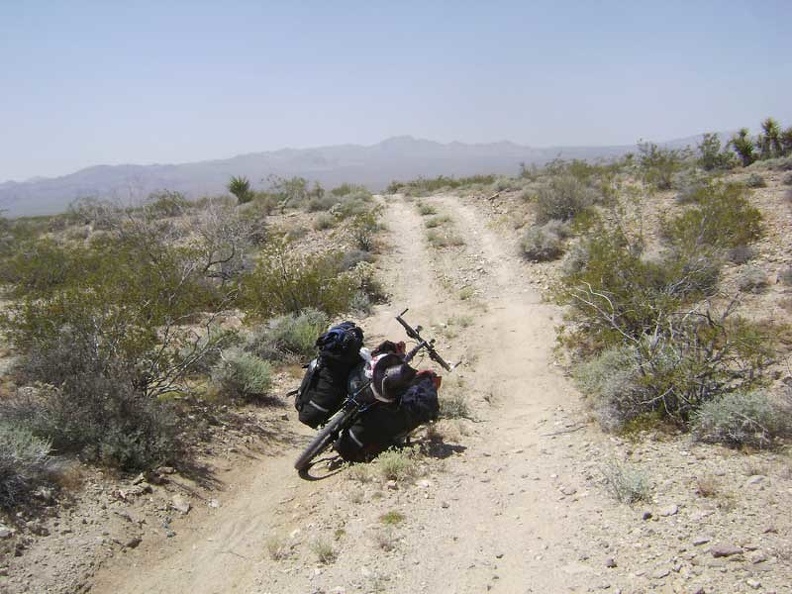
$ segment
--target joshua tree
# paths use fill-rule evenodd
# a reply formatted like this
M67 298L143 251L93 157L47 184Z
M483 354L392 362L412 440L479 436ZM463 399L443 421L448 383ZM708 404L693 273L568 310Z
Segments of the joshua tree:
M237 198L240 205L251 201L255 194L251 191L250 182L246 177L238 176L232 176L227 185L227 190Z
M743 166L747 166L756 161L757 157L755 153L754 143L749 136L749 132L747 128L743 128L739 130L738 134L732 137L730 143L742 161Z

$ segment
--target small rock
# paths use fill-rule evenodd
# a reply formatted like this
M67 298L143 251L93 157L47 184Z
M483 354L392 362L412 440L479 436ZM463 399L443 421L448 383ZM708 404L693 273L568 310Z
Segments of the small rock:
M450 506L450 505L447 501L443 501L441 504L441 507L445 509L449 508Z
M131 548L133 549L137 547L142 541L141 537L136 536L129 539L124 545L127 548Z
M748 478L748 479L745 484L748 486L757 485L764 482L766 479L766 477L762 475L753 475Z
M765 553L761 551L753 551L748 556L749 561L753 564L758 564L763 563L767 561L767 557Z
M746 582L747 585L754 589L758 589L761 587L761 583L758 581L754 579L747 579Z
M741 547L732 544L726 543L721 543L713 546L710 551L714 558L725 557L729 557L735 555L741 554L743 551Z
M10 538L14 534L13 530L1 524L0 525L0 539L5 539Z
M605 562L605 566L609 568L613 568L617 567L617 564L614 558L610 557L608 558L607 558Z
M394 480L388 480L386 484L386 488L390 490L396 490L398 489L398 485L396 481Z
M561 493L566 496L570 496L576 494L577 490L573 487L564 487L561 489Z
M668 569L658 569L652 574L652 578L657 579L662 579L666 577L670 574L670 570Z
M645 511L642 515L642 519L646 521L647 520L651 519L653 516L651 512L647 511Z
M699 546L707 543L711 540L709 536L704 535L700 535L696 537L695 537L692 542L694 546Z
M431 486L431 482L430 481L426 479L422 479L416 483L417 486L423 488L427 488Z
M678 506L675 503L665 508L660 511L659 514L662 517L668 517L673 516L678 514L679 510Z
M503 558L504 554L504 553L500 551L495 554L495 556L498 560L499 559Z
M185 499L179 495L175 495L171 501L171 507L177 511L181 513L186 515L191 509L191 504Z

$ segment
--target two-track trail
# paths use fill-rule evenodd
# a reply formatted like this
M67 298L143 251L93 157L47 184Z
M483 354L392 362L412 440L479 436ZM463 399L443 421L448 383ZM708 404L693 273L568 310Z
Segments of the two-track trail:
M174 538L144 538L141 546L122 555L96 576L92 592L99 594L186 592L201 594L232 592L285 594L318 592L475 593L490 591L508 593L586 591L601 579L602 563L584 563L592 544L587 535L604 505L601 492L590 490L579 461L590 458L589 439L599 439L578 421L576 397L552 358L556 312L532 289L513 243L486 225L476 209L449 195L431 198L465 245L439 250L427 244L425 224L415 205L398 197L389 198L385 216L390 246L380 261L393 299L363 323L370 346L384 338L404 338L393 316L409 305L408 321L425 325L428 334L439 336L438 349L448 358L463 362L442 388L465 396L473 418L442 422L437 429L445 445L422 463L424 474L415 480L388 484L372 466L367 476L347 468L315 481L301 479L291 467L300 446L285 447L217 477L226 483L217 508L197 507L180 525ZM295 413L283 422L308 440L312 432L299 427ZM323 563L318 560L323 551L336 559Z

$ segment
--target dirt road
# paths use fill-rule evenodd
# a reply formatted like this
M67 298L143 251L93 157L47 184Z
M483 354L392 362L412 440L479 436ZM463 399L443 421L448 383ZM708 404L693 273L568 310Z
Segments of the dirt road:
M284 594L373 592L406 593L644 592L692 592L725 574L718 565L697 564L692 535L679 519L687 513L671 510L666 517L650 505L634 507L616 504L599 485L601 463L629 447L584 424L577 395L552 359L558 311L543 302L528 280L529 268L517 259L515 245L504 230L486 225L474 206L450 195L430 199L440 213L447 215L464 245L438 251L427 244L424 223L414 204L397 197L390 200L386 215L391 247L382 261L394 299L365 322L368 343L402 336L393 314L409 305L408 318L440 336L439 351L463 362L442 389L465 394L474 418L445 421L437 427L444 446L421 462L422 474L414 480L389 484L377 474L375 465L365 471L320 472L322 480L304 481L291 469L298 447L286 447L221 476L227 487L218 495L219 507L197 507L180 526L176 538L145 538L138 548L125 552L95 577L93 594L174 593L218 594L231 592ZM747 574L738 574L725 591L743 591ZM641 544L647 529L660 536L647 548ZM291 414L288 429L310 438Z

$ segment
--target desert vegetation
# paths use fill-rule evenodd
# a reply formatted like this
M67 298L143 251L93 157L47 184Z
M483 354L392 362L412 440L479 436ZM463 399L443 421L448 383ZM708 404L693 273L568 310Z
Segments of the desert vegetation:
M192 202L174 192L155 193L143 204L132 208L94 199L77 201L64 215L35 219L0 220L0 280L4 302L0 322L9 367L0 390L0 473L3 479L0 506L15 506L27 491L55 477L53 461L73 457L88 463L139 472L163 464L184 465L198 437L202 416L268 396L277 368L301 362L312 353L314 339L331 320L345 313L366 310L372 302L385 298L374 267L378 247L379 211L368 190L347 184L329 191L298 178L272 180L268 191L255 191L247 178L233 177L227 187L236 200L218 197ZM314 220L328 216L332 223L306 237L293 222Z

